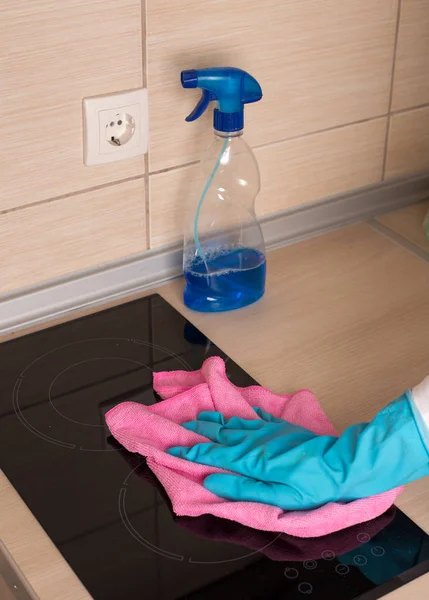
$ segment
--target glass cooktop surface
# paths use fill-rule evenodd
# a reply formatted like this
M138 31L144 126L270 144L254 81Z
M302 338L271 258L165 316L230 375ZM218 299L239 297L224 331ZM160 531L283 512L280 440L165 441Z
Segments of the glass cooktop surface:
M159 296L153 295L0 345L0 448L1 468L95 600L157 600L233 598L237 600L268 599L352 600L378 598L429 570L429 537L399 510L393 507L378 519L323 538L301 539L281 534L256 531L233 522L205 515L198 518L176 517L162 488L149 470L142 456L129 453L110 436L103 419L106 412L118 403L131 400L149 405L162 401L152 389L152 371L199 369L206 357L219 355L226 361L229 378L239 386L256 384L252 378Z

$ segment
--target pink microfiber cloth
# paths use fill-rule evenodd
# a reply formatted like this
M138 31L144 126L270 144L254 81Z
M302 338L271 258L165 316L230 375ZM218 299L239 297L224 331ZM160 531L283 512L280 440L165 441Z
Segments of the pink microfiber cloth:
M258 419L252 406L259 407L275 416L308 429L319 435L338 435L313 394L307 390L302 390L293 395L277 395L259 386L240 388L232 384L227 377L223 360L218 357L208 358L200 370L193 372L181 371L154 373L154 388L165 401L152 406L145 406L138 403L125 402L116 406L106 414L107 424L112 434L127 450L147 457L147 464L163 486L170 499L175 513L180 516L197 516L209 514L228 519L259 530L285 533L299 537L319 537L373 519L386 511L394 502L402 487L375 496L346 503L329 503L313 510L286 512L279 508L256 502L234 502L218 497L203 487L203 481L208 475L227 471L197 464L167 454L165 450L173 446L189 446L208 441L205 437L181 427L181 423L196 419L201 411L219 411L227 418L237 416L247 419Z

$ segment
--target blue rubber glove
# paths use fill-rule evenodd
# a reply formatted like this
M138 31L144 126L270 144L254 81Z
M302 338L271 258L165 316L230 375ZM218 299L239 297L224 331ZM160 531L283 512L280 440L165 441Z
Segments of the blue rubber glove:
M232 500L261 502L289 510L311 509L331 501L350 501L386 491L429 474L429 450L424 441L423 434L414 413L412 398L407 392L376 415L372 422L351 426L338 438L331 436L318 436L306 429L276 418L260 409L254 409L260 419L246 420L236 417L226 419L218 412L202 412L196 421L186 422L183 426L210 439L212 443L203 443L190 447L172 447L167 452L172 455L201 464L223 468L238 474L212 474L205 479L204 486L216 495Z

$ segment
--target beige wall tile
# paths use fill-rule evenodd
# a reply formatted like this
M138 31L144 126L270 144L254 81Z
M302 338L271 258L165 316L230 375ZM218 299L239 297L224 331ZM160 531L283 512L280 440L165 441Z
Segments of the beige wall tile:
M429 170L429 108L422 108L395 115L391 117L387 156L386 173L386 178L394 178L422 172Z
M423 224L426 216L429 211L429 201L425 201L393 212L382 216L376 219L381 223L395 232L401 235L414 244L429 254L429 241L426 235Z
M262 187L257 202L257 210L259 214L264 215L294 207L309 202L379 182L381 178L384 145L387 120L382 118L273 145L255 150L255 154L261 169Z
M182 69L230 64L249 70L260 82L264 92L264 100L246 109L248 141L253 145L270 142L387 113L398 0L290 0L286 1L272 0L208 0L202 5L198 0L158 0L148 4L149 93L151 137L151 170L157 170L198 159L207 143L207 134L211 129L211 117L207 115L194 124L185 123L184 119L198 100L199 90L182 90L179 75Z
M94 266L142 251L146 249L144 194L143 178L124 183L81 194L68 198L21 209L0 216L0 256L1 272L0 293L38 283L42 281L78 270Z
M313 135L260 148L255 151L261 172L262 186L257 201L257 211L260 216L287 209L308 202L356 188L379 182L381 177L386 121L384 118ZM188 194L198 168L194 165L162 173L150 175L151 201L151 245L155 247L177 241L181 238L183 231L183 216Z
M139 158L103 166L84 167L82 159L82 98L142 86L141 62L142 58L140 0L84 0L17 2L13 0L3 0L0 24L0 99L2 122L2 143L0 147L0 210L54 197L108 182L120 180L143 173L143 159Z
M397 52L393 96L393 110L408 108L429 102L429 0L402 0L400 25Z

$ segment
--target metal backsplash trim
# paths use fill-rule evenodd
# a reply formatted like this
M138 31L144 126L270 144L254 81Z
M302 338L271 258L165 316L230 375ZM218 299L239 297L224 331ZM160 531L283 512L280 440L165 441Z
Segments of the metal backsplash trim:
M92 269L48 281L39 286L25 289L0 297L0 336L20 329L37 325L84 308L95 306L140 292L177 277L181 274L182 248L176 245L154 251L150 251ZM370 219L378 215L416 202L429 197L429 175L371 187L311 204L263 218L261 222L266 243L268 249L279 248L354 223Z

